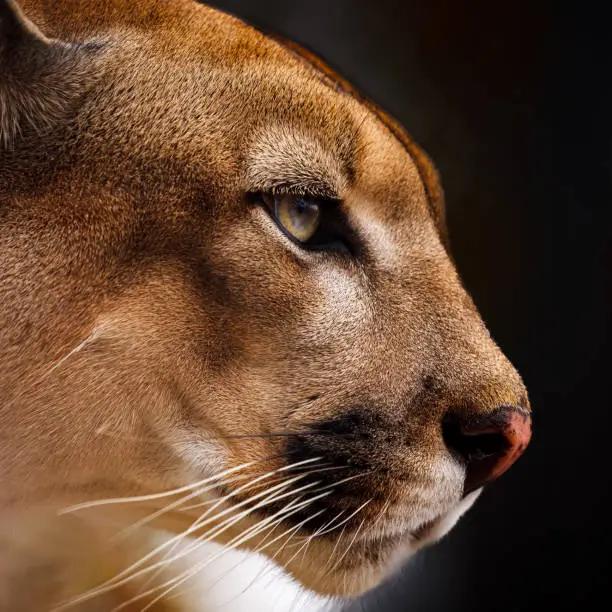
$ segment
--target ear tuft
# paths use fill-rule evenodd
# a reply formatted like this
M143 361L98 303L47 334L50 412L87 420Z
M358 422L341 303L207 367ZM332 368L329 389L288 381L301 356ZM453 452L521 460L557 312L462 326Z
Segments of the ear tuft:
M27 18L14 0L0 0L0 149L13 146L17 137L31 131L40 134L57 124L64 117L82 88L83 74L83 55L81 47L46 38L34 24Z

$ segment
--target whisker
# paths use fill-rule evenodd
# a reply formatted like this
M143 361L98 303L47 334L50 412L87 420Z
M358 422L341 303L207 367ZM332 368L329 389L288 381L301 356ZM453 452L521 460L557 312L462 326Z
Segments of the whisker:
M326 535L332 532L336 529L343 525L344 525L356 515L372 501L371 499L364 503L337 525L323 532L318 535Z
M264 546L265 540L253 551L254 554L259 553L279 539L288 534L288 539L275 553L269 560L274 561L280 553L284 550L300 528L307 521L303 521L300 525L291 528L287 530L277 538ZM222 605L226 606L245 594L255 583L278 568L271 566L269 569L264 566L244 589ZM210 586L213 586L221 579L226 577L245 561L242 560L231 568L220 578ZM311 520L322 513L327 509L323 509L308 519L306 520ZM286 518L281 517L279 524ZM270 536L268 535L266 539ZM325 524L329 525L330 523Z
M343 525L342 530L333 548L328 561L320 572L324 574L336 568L337 564L335 564L330 570L330 565L333 560L339 545L343 537L349 520L350 520L366 507L373 499L369 499L360 506L344 520L334 527L323 532L321 535L331 532ZM362 522L353 539L353 542L356 537L364 522Z
M216 501L215 505L196 521L196 525L213 510L224 501L233 497L244 490L248 490L262 481L280 472L283 472L294 467L319 460L321 458L315 458L298 462L274 470L256 478L252 481L230 492L226 495ZM265 490L233 506L233 509L239 508L256 499L274 490L278 489L280 485L276 485ZM301 474L289 480L285 479L280 481L284 484L284 488L305 477L308 474Z
M334 521L338 519L345 511L341 511L340 513L322 526L313 534L307 537L305 542L301 544L300 548L298 550L290 559L283 563L283 566L286 570L296 557L303 551L305 556L306 551L312 540L321 534L326 529L332 525ZM250 587L254 585L256 581L264 578L268 574L272 572L275 568L273 567L265 571L265 566L245 589L241 594L244 594ZM277 557L288 544L291 538L273 555L272 560L275 560ZM260 552L259 548L254 552ZM296 545L300 545L299 541Z
M300 477L304 478L311 475L332 470L341 469L345 469L349 466L334 466L332 467L325 467L325 468L309 470L304 472L299 472ZM204 502L190 505L182 509L185 511L196 509L207 505L211 503L211 501L206 501ZM234 494L230 493L229 495L233 496L238 491L235 491ZM251 483L254 484L254 481Z
M391 500L387 500L383 506L377 517L368 530L373 531L381 520L388 509L391 503Z
M48 376L58 368L72 356L80 351L87 345L97 338L101 332L101 328L95 327L89 335L72 349L63 357L52 366L42 377L42 380Z
M332 484L327 485L321 488L320 490L326 490L333 487L337 487L338 485L343 484L352 480L363 477L367 475L372 472L365 472L367 473L362 473L348 477Z
M325 529L329 528L329 527L345 513L342 511L335 516L332 520L325 524L318 530L312 535L308 538L303 546L304 550L302 559L305 560L307 550L313 540L321 535ZM289 560L286 565L288 566L293 560L300 552L303 549L301 548L297 551L296 555Z
M113 537L113 540L121 540L126 538L133 532L176 508L183 506L188 501L218 487L220 483L216 482L205 487L199 488L195 491L171 503L139 520L132 525L123 529ZM237 475L227 480L223 480L223 485L248 478L248 475ZM192 507L213 503L218 500L215 499L196 505L180 509L184 511Z
M299 526L288 529L272 541L268 542L268 540L277 528L288 516L283 515L278 518L263 530L269 530L269 532L260 543L258 548L257 548L252 552L257 553L263 551L267 546L271 545L279 539L285 536L288 532L292 532L300 528ZM234 565L221 576L208 586L213 586L225 578L238 567L244 563L246 559L243 559ZM274 516L280 516L283 512L287 512L299 503L302 498L300 495L296 500L292 500L282 509L277 512ZM170 597L170 601L181 595L177 594ZM226 605L235 599L233 599L222 605ZM304 504L300 504L300 510ZM308 499L306 503L311 503ZM246 533L246 531L241 533L241 535ZM185 589L181 592L184 593ZM258 524L262 522L261 520Z
M57 514L62 515L99 506L124 503L134 503L159 499L186 492L200 486L208 484L238 471L269 460L280 455L273 455L273 456L258 460L247 462L196 482L178 488L163 492L138 496L110 498L81 503L60 510ZM320 457L305 460L280 468L272 473L289 469L293 467L312 462L321 459Z
M295 555L291 558L289 562L303 550L305 554L309 544L319 533L331 526L333 523L343 515L345 511L341 512L322 526L313 534L306 538L307 541L303 544L299 542L297 544L300 548ZM243 594L260 579L261 579L276 568L273 567L267 570L264 566L253 579L243 590L243 591L223 605L227 605ZM267 541L277 527L285 519L283 517L273 525L271 530L260 544L253 552L258 553L262 552L267 546ZM213 586L225 578L246 561L243 559L230 568L221 576L216 579L210 586ZM290 541L294 537L298 530L292 527L290 536L280 549L278 549L270 559L275 560L284 548L288 547ZM308 474L325 472L332 470L348 468L350 466L333 466L309 471ZM172 599L177 596L169 598Z
M299 529L306 521L296 527L290 528L268 543L267 540L278 527L286 517L282 517L269 527L270 531L258 547L254 549L253 554L260 553L280 539L288 535L287 541L278 549L270 559L274 561L285 548L288 548L291 541L295 536ZM323 525L313 534L305 538L305 542L296 544L300 547L297 551L283 566L288 567L301 552L305 555L311 542L317 537L325 533L329 533L340 525L332 527L333 524L341 518L346 511L342 510L329 521ZM260 580L264 579L267 575L279 569L273 566L268 569L264 566L243 590L222 605L226 606L245 594L250 588ZM243 559L234 565L221 576L216 579L210 586L211 587L227 577L241 565L246 561ZM311 520L326 510L325 508L306 520ZM182 590L181 594L177 594L171 597L170 600L174 599L185 593ZM347 520L362 509L365 505L356 510ZM335 468L323 468L315 471L320 472ZM389 504L388 501L381 513L382 514Z
M270 497L270 493L287 488L305 476L299 475L267 490L222 511L204 521L200 518L190 527L182 533L163 543L112 578L86 593L58 606L55 610L62 610L117 588L139 576L179 559L193 550L194 545L186 551L169 559L163 563L159 562L140 570L138 568L170 545L186 537L198 529L243 506L263 496L269 496L251 508L239 513L237 517L230 517L198 538L196 542L212 536L216 537L228 529L244 517L265 505L288 495L297 493L301 489ZM273 471L259 477L252 482L240 487L237 491L251 485L256 481L301 464L311 463L321 458L311 458ZM218 501L217 505L236 493L235 492ZM314 486L319 483L312 483L302 488L303 489ZM214 534L214 529L224 528ZM214 510L213 506L204 516Z
M130 580L159 567L165 566L189 554L201 546L203 541L219 535L250 514L264 506L282 499L290 495L294 495L313 486L313 482L297 489L284 493L278 493L273 496L269 495L271 488L264 492L268 496L252 508L248 508L236 516L231 516L217 525L213 526L210 530L196 538L184 551L179 554L156 563L155 564L137 572L129 577ZM280 487L280 491L291 485L296 478ZM202 526L203 524L193 526L193 531ZM182 539L188 535L186 532L179 537ZM218 517L214 517L205 522L206 523L210 522ZM246 503L253 500L253 498L242 503ZM274 489L279 489L277 485ZM234 510L237 506L229 510ZM151 557L150 553L146 557Z
M140 611L145 612L174 589L197 574L214 561L224 554L236 548L255 535L257 532L242 536L244 537L235 542L230 542L227 547L207 561L196 564L192 570L178 579L176 578L160 587L156 587L155 590L168 586L168 588ZM321 495L301 503L289 513L283 516L283 521L289 516L299 511L305 506L329 494L328 492ZM299 529L306 522L313 519L325 510L321 510L316 514L310 517L292 529ZM276 540L272 540L268 545L270 545ZM285 535L281 534L277 539Z
M211 588L226 578L239 567L243 565L247 559L246 557L239 561L208 585L208 588ZM267 543L269 538L273 535L276 530L282 523L285 519L285 517L281 517L268 527L268 532L260 543L260 547ZM175 598L192 589L189 588L182 590L180 594L176 594L170 597L169 600L175 599ZM300 495L297 500L292 500L286 507L291 505L302 499ZM261 551L261 548L256 548L252 553L257 553ZM225 606L232 602L235 598L221 605Z
M364 524L366 519L364 518L355 532L352 539L347 547L347 548L343 554L332 567L328 572L332 573L338 568L343 560L347 555L350 550L354 544Z
M152 587L145 591L144 590L145 586L138 595L123 603L113 609L112 612L118 612L128 606L143 598L153 594L157 591L164 588L171 587L171 590L180 586L180 580L187 575L190 570L189 568L182 573L180 575L170 579L159 585ZM263 520L258 522L247 530L249 532L254 532L261 527ZM150 603L142 610L145 610L160 600L157 598ZM181 557L185 556L194 549L190 548L185 555L181 555ZM174 597L181 595L177 593ZM181 591L184 595L185 590ZM246 532L241 532L241 535Z
M334 517L329 521L323 525L313 534L306 536L298 541L292 545L292 548L296 546L303 546L302 541L304 540L308 543L313 539L323 534L326 530L332 526L334 522L342 516L346 512L343 510Z
M172 544L169 548L163 555L159 562L165 562L175 551L180 543L180 539ZM148 578L141 589L146 589L150 583L152 583L162 570L164 568L160 567L152 574ZM190 509L195 508L208 504L218 504L219 500L218 499L214 499L202 504L196 504L182 508L183 512ZM284 481L284 478L276 479L272 479L272 482L268 481L267 485L274 484L280 481ZM196 520L192 525L196 523L207 516L208 512ZM248 476L239 475L234 479L245 478ZM223 498L224 500L234 494L230 493ZM253 486L258 486L261 484L259 483ZM247 487L247 490L252 487ZM227 480L224 484L227 484Z
M107 505L127 503L134 503L146 501L150 501L190 491L197 487L205 485L243 469L250 467L259 462L255 461L251 461L228 469L220 473L202 480L170 490L158 493L137 496L102 499L86 502L67 507L58 512L59 515L63 515L76 512L82 510Z
M378 558L382 560L383 552L383 542L385 541L384 534L385 533L381 533L378 539L379 539L378 546Z
M169 541L161 545L129 568L120 574L119 577L131 569L136 569L151 557L160 552L165 548L169 548L162 558L162 561L166 559L181 541L202 527L210 523L231 512L236 508L244 505L253 499L252 497L238 505L228 508L206 520L212 512L224 502L235 496L238 492L249 489L254 483L248 483L220 498L213 500L214 505L196 519L189 528L180 534L176 535ZM286 487L274 487L266 489L257 496L269 494L271 490L282 489ZM213 530L233 520L235 517L231 516L212 529ZM174 560L180 558L182 554L177 557L171 558L166 561L168 564ZM200 537L206 537L211 531L207 531ZM193 549L192 545L187 552ZM264 475L261 480L268 475Z
M355 434L350 432L345 433L318 431L297 430L295 431L256 433L232 434L207 434L203 436L203 439L212 441L217 440L247 439L300 436L332 436L345 438L355 436ZM145 442L150 438L119 433L109 430L109 425L106 423L95 430L95 434L101 436L106 436L113 439L136 442ZM286 451L282 454L291 454L293 451Z
M343 526L339 536L335 543L331 553L328 560L324 566L321 572L322 574L326 574L334 557L342 539L344 536L347 526L345 522ZM341 525L337 525L336 528L340 526Z
M181 509L182 512L188 512L195 509L203 508L210 505L215 504L221 499L226 500L236 496L242 489L242 488L230 491L229 491L221 498L217 498L183 506ZM255 489L259 487L264 487L281 482L287 481L285 476L280 476L282 477L270 478L263 482L256 482L250 481L244 490ZM223 486L232 483L228 480L217 486ZM241 477L241 479L248 478L250 477L247 475Z
M317 435L322 432L312 431L287 431L285 432L248 433L242 434L238 434L218 435L212 436L207 439L230 439L253 438L282 437L289 437L299 435ZM328 432L324 432L324 435Z
M198 563L190 570L188 570L179 576L173 578L162 584L152 588L147 591L142 593L121 605L112 612L115 612L130 603L152 594L156 591L166 587L170 586L169 590L163 593L157 598L149 604L149 608L171 590L181 584L227 551L235 548L248 539L263 529L262 525L265 526L273 520L280 514L286 513L278 520L282 521L290 515L300 510L314 500L307 500L296 505L293 503L288 504L289 507L295 506L292 512L287 514L287 506L282 509L272 516L261 520L236 536L230 541L222 551L209 560ZM192 547L187 553L192 551L196 547ZM247 538L244 534L249 534Z

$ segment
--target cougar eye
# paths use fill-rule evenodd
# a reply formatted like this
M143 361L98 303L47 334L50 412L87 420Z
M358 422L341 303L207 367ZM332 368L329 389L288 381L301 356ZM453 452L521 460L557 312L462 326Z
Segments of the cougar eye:
M351 233L344 216L339 209L339 201L321 200L307 195L290 193L282 194L273 194L261 193L256 196L266 207L277 224L285 234L302 247L311 249L350 252L347 237Z
M273 197L274 203L274 208L273 213L277 220L284 230L298 241L304 243L313 237L319 227L321 220L321 205L316 201L300 195L288 194L283 194Z

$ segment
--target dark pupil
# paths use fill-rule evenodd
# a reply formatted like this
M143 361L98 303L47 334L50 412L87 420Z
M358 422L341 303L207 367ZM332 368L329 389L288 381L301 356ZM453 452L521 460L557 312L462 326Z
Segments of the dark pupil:
M308 227L312 221L314 215L316 215L316 205L302 198L296 201L291 213L290 213L296 226L302 228Z
M299 199L297 203L297 212L300 214L304 214L308 209L309 208L307 204L304 199Z

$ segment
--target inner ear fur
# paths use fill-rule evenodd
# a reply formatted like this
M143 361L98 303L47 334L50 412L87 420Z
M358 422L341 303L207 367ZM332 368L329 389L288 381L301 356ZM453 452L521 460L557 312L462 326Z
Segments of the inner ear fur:
M84 84L87 52L85 47L47 38L25 15L15 0L0 0L0 148L14 146L18 138L31 132L41 135L62 121L83 89Z

